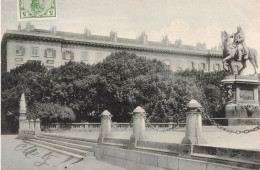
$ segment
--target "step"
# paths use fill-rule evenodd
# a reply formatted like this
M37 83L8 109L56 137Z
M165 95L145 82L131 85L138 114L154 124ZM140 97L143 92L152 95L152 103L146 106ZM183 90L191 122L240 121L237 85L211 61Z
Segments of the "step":
M37 137L45 138L48 139L53 140L57 140L70 143L82 145L86 146L90 146L93 147L97 145L96 141L94 144L94 142L90 142L78 139L63 138L59 137L52 136L48 135L38 135Z
M32 139L29 141L31 141L44 145L58 149L69 152L80 155L85 157L90 156L94 156L94 153L93 152L85 151L73 148L71 148L69 147L56 144L43 141L42 141L38 139Z
M69 152L58 149L51 147L38 143L34 141L28 140L26 140L23 142L38 146L39 147L44 148L51 151L58 153L63 154L70 156L73 156L77 158L84 158L83 156Z
M39 140L52 143L68 147L82 150L87 151L93 152L93 148L92 146L88 146L84 145L76 144L68 142L65 142L53 139L49 139L39 136L37 137L35 137L35 139L39 139Z
M47 139L58 140L70 143L78 144L80 145L91 146L93 147L97 145L97 142L91 142L79 139L75 139L74 137L74 139L67 137L66 138L58 137L50 135L44 135L40 134L42 135L38 135L38 137L46 138Z
M72 136L69 137L60 135L50 134L40 134L40 136L48 136L60 138L65 139L70 139L75 140L88 142L97 143L97 140L95 139L90 139L75 137L70 137Z
M255 169L259 169L260 167L260 162L258 163L251 161L246 160L238 159L223 157L215 155L204 154L200 153L192 153L191 156L191 158L195 159L209 162L213 162L223 164L234 166L245 168Z

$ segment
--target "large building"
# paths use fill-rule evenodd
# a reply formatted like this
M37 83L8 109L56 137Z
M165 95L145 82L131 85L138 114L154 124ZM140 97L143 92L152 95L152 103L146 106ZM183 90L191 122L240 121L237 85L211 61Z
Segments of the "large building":
M178 70L193 69L202 69L206 71L221 70L222 68L222 53L215 50L207 50L205 44L199 43L195 46L183 45L180 39L175 41L175 43L171 43L166 35L161 42L148 41L147 35L143 33L136 39L119 38L116 33L111 31L109 36L92 35L88 29L85 29L82 34L76 33L57 31L54 26L49 30L37 29L28 22L23 30L19 24L18 26L18 30L7 30L2 39L2 71L9 71L14 68L29 61L41 61L49 69L62 65L71 60L74 61L80 61L91 64L96 63L101 61L112 52L124 50L136 53L138 55L144 56L151 59L155 58L162 61L174 71Z

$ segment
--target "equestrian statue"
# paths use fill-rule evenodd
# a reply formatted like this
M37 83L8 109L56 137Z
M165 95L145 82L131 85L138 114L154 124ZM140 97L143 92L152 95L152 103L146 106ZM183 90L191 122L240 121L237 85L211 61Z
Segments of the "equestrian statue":
M235 61L241 62L242 66L242 68L238 70L238 75L240 75L243 70L248 66L246 66L246 62L248 59L254 68L255 73L253 74L257 75L257 70L258 66L257 61L257 52L255 49L245 46L245 39L244 34L240 25L237 28L237 32L231 35L230 35L225 31L221 32L223 51L223 69L230 72L232 74L234 74L233 68L231 63L233 59ZM229 64L228 65L228 71L225 67L225 63ZM231 44L230 42L230 38L233 38L233 42Z

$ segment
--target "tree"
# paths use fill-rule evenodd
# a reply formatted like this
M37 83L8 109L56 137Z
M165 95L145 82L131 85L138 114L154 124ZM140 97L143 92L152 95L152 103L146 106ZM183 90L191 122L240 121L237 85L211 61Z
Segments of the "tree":
M58 104L48 103L34 103L34 105L31 105L28 109L27 116L29 119L33 119L40 118L42 123L61 122L71 122L75 120L75 116L72 109L66 106L62 106Z

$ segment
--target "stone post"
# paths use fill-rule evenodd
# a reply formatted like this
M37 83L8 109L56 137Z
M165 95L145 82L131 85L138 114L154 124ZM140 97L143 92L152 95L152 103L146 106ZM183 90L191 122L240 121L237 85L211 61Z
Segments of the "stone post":
M111 135L111 125L112 123L111 118L112 116L109 111L106 110L102 112L101 117L101 132L98 139L98 143L101 144L102 144L104 136L105 137L107 137Z
M30 125L29 120L26 119L25 122L24 127L24 131L28 133L29 133L30 129Z
M35 135L37 135L41 133L40 123L40 119L38 117L35 122Z
M136 145L137 140L141 140L145 137L143 136L145 132L145 119L146 115L145 114L145 110L139 106L133 111L133 134L130 139L129 148L130 149L134 149Z
M206 142L202 134L202 121L201 112L199 109L201 108L201 104L199 103L195 100L191 100L188 104L187 106L186 121L186 132L185 136L182 140L181 144L190 144L188 145L195 144L205 144Z
M20 112L19 119L19 133L23 132L24 131L26 127L25 125L26 121L25 123L26 119L26 108L25 97L24 92L21 96L20 103L20 107L19 114Z
M32 118L30 121L30 133L34 135L35 133L35 129L34 120Z

